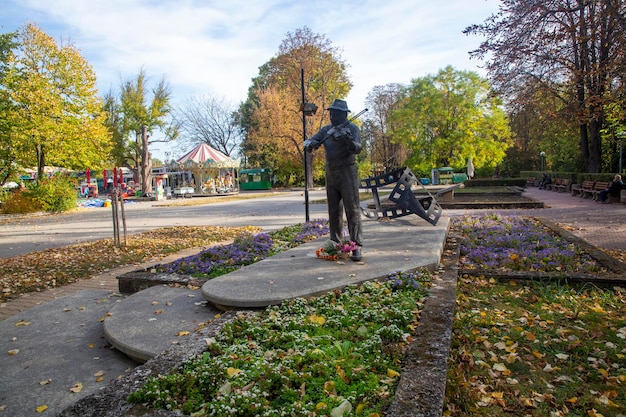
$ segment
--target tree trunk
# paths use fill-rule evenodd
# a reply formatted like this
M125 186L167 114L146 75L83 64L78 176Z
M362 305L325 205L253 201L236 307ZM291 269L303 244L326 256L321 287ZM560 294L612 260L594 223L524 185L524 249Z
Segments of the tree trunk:
M36 145L37 168L37 183L38 183L42 180L44 176L45 160L45 154L44 147L41 143Z
M141 188L144 195L151 192L151 159L150 154L148 150L148 138L146 126L143 126L141 132L142 149L141 156L140 174L141 178Z
M589 125L590 134L589 149L589 155L587 167L587 172L592 173L597 173L601 172L602 148L602 140L601 136L602 122L597 120L592 120Z

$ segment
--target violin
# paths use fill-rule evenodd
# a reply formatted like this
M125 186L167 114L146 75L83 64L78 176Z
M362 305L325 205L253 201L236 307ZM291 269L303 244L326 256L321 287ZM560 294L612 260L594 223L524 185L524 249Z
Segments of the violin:
M348 126L336 126L338 127L332 126L327 133L327 136L330 137L334 138L334 140L338 140L343 137L348 137L348 138L352 137L352 133L349 128Z

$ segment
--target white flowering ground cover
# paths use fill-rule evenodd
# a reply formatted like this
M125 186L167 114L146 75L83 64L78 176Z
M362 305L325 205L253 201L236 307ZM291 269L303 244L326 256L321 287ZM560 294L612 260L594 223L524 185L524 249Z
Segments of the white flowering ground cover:
M268 309L257 315L243 315L225 326L216 339L208 341L207 352L186 363L178 372L151 379L138 391L130 396L130 400L156 407L179 410L189 415L234 416L333 416L353 415L380 416L391 400L400 375L402 354L411 341L430 280L428 273L392 275L386 282L371 282L328 293L324 296L308 300L299 298Z

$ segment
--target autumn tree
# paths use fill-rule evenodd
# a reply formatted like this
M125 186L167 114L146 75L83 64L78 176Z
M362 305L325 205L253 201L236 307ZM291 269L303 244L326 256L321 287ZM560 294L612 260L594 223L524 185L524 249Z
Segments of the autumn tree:
M210 95L189 97L176 111L176 118L181 131L181 139L185 144L193 146L204 143L220 151L226 155L231 156L238 151L243 135L239 115L235 108L223 98L218 98Z
M607 94L622 76L626 41L624 19L626 7L621 0L548 0L538 1L516 0L502 0L499 13L490 16L484 23L465 28L465 33L481 35L485 38L479 48L470 54L474 57L485 60L489 76L494 86L505 95L509 101L521 101L537 95L528 91L529 84L553 95L570 108L567 114L569 122L577 125L579 149L587 172L600 172L602 156L602 133Z
M12 142L11 127L7 122L8 118L7 113L12 110L12 104L9 98L8 91L2 87L4 84L3 79L6 72L9 59L12 49L18 45L14 42L18 33L14 33L0 34L0 186L4 185L13 176L17 173L17 164L16 166L17 154L16 149Z
M27 24L19 30L15 46L8 55L2 77L2 101L9 104L3 107L3 138L9 138L16 157L15 162L22 166L37 166L38 178L42 178L46 163L73 169L81 169L100 166L111 148L110 137L103 123L102 101L97 94L95 73L73 45L58 45L53 38L45 34L35 24Z
M458 71L449 66L437 74L414 79L406 89L405 94L398 107L391 115L390 120L394 127L392 134L394 140L407 146L412 152L406 163L421 174L428 174L433 167L445 166L460 168L466 166L468 158L471 158L476 169L492 170L501 162L510 143L510 134L506 114L501 108L501 102L491 94L488 81L471 71Z
M301 106L302 102L302 72L304 69L304 89L306 93L305 101L315 103L320 110L314 115L305 119L307 136L311 135L328 122L326 109L334 98L345 98L351 87L346 71L346 66L338 49L322 35L313 33L309 28L305 27L286 36L279 47L277 55L260 68L258 77L254 79L246 102L241 106L242 123L246 131L246 138L243 144L243 151L250 164L272 168L288 185L293 177L299 180L303 177L304 152L303 147L303 126ZM313 160L310 160L309 167L313 167Z
M147 74L142 67L136 78L129 78L121 83L119 95L110 92L106 95L107 125L115 140L115 148L113 154L116 165L126 167L132 170L139 182L142 192L147 193L151 188L151 175L152 165L149 144L157 142L168 142L175 139L178 134L178 128L172 117L172 109L170 103L171 90L164 77L150 92ZM156 133L161 135L155 138Z
M579 172L584 170L584 165L576 142L571 139L577 135L577 127L569 123L565 114L569 112L569 107L555 96L545 91L529 87L528 91L534 95L531 100L517 101L510 103L508 110L510 125L515 144L508 151L502 166L504 173L509 176L518 176L520 171L535 170L541 170L541 152L545 153L545 170L552 171Z
M390 119L391 113L398 107L404 91L404 87L398 83L393 83L382 86L375 86L368 94L366 98L366 105L368 112L364 117L364 121L362 129L362 137L367 138L369 155L373 169L377 171L400 167L406 160L408 156L408 150L403 144L393 141L391 132L395 129Z

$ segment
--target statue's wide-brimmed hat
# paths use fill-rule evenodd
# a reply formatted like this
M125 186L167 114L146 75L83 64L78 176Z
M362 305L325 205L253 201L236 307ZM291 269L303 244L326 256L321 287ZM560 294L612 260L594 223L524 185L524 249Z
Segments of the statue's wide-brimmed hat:
M335 99L330 107L327 108L327 110L339 110L349 112L351 111L348 109L347 102L343 100L339 99Z

